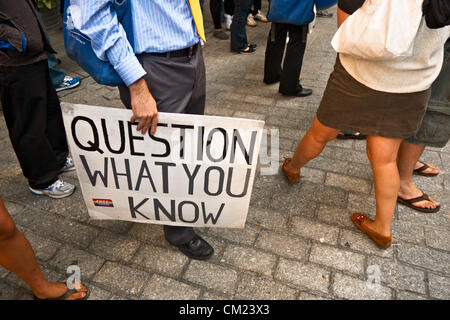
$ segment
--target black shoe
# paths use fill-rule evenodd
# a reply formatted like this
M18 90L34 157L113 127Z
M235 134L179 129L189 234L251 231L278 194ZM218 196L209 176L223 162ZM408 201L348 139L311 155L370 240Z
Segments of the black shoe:
M287 94L280 91L283 95L288 96L305 97L311 95L313 93L312 89L304 88L303 88L292 94Z
M175 245L179 250L187 256L192 259L202 260L206 260L210 258L213 254L214 250L211 245L204 240L204 239L197 235L195 235L193 239L186 243L181 245Z
M255 49L257 46L257 44L248 44L249 47L253 49Z
M243 54L252 54L256 52L255 48L253 48L249 46L248 47L239 51L238 53Z

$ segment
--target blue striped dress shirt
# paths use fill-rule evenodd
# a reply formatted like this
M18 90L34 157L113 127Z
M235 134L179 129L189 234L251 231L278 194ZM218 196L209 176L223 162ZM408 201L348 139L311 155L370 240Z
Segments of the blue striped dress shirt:
M78 17L78 29L91 39L93 50L100 59L109 61L127 86L132 84L146 74L135 55L140 53L165 52L186 48L200 42L189 5L188 0L127 0L131 6L133 35L132 44L128 41L125 30L118 20L116 12L112 5L114 1L122 2L125 0L65 0L70 1L70 5L77 6L81 17ZM72 10L72 19L74 14Z

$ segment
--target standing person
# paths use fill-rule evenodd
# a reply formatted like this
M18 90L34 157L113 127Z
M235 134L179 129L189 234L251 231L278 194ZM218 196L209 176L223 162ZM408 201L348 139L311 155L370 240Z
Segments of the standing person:
M92 39L93 47L98 57L108 59L124 82L119 88L121 99L125 106L133 111L132 122L139 119L138 130L145 134L149 128L152 135L156 130L158 119L158 111L164 112L194 114L204 114L205 104L205 68L202 52L201 39L205 40L202 15L199 0L175 0L171 1L161 0L128 0L132 30L126 30L118 20L111 0L92 1L86 0L72 0L70 4L79 6L81 11L80 31ZM190 258L204 260L210 258L214 251L208 243L194 232L193 227L164 226L165 238L173 245ZM132 46L127 38L134 39Z
M5 206L0 196L0 265L6 269L14 273L24 281L28 285L31 287L35 299L64 300L82 300L87 299L89 295L89 291L85 286L80 284L80 289L69 289L65 283L59 283L49 282L43 275L36 260L32 247L28 241L15 225Z
M420 212L427 213L434 213L440 211L440 204L416 187L412 179L413 172L423 175L430 176L434 176L438 174L440 170L432 171L433 167L423 162L421 170L416 168L418 161L426 146L430 147L439 148L444 148L450 139L450 40L447 40L445 47L444 62L442 69L438 77L431 87L431 97L424 117L418 132L414 137L411 137L402 142L397 163L399 169L400 181L400 188L398 194L398 202Z
M229 36L222 30L221 16L222 4L222 0L210 0L210 9L213 20L214 25L214 29L213 36L221 40L228 40Z
M309 23L298 25L286 23L281 23L273 22L268 37L265 55L264 72L264 83L269 84L280 82L279 92L287 96L291 96L304 97L312 94L312 90L307 88L302 87L299 80L306 46ZM288 33L289 35L289 40L286 51L286 55L284 59L283 67L281 67L283 59ZM272 0L272 5L276 5L276 0Z
M413 136L418 130L427 106L431 85L438 75L443 61L443 45L450 35L450 27L433 30L428 28L423 17L414 42L414 54L408 57L386 61L380 60L363 59L343 54L338 55L334 70L331 74L313 124L298 145L292 158L285 158L283 165L283 171L291 182L296 183L300 182L300 169L311 160L319 155L328 142L336 137L340 129L367 133L367 154L372 167L375 185L376 215L374 220L361 213L354 213L351 220L357 228L368 235L382 248L387 248L392 244L391 224L400 186L400 180L397 162L403 139ZM339 25L363 4L365 0L340 0L338 4L338 21Z
M54 198L61 198L69 196L74 192L75 186L61 180L58 176L60 172L74 169L73 161L68 155L68 148L59 100L49 74L46 51L55 53L47 39L42 25L38 18L38 14L31 0L0 1L0 15L11 18L7 20L0 19L0 43L4 43L0 50L0 93L3 110L11 142L25 177L28 179L29 189L33 194L44 195Z
M233 21L231 25L231 51L242 54L251 54L256 51L254 45L250 45L247 39L246 28L246 21L251 4L253 0L234 0L234 10Z

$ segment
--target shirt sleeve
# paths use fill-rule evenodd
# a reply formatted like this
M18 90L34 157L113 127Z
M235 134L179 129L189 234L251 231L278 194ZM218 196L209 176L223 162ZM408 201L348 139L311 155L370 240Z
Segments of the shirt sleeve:
M128 87L146 74L144 69L136 57L128 40L124 29L119 20L110 0L70 0L71 6L74 6L72 12L72 17L74 24L80 31L91 39L92 48L99 59L109 61L123 81ZM77 17L77 10L79 16Z

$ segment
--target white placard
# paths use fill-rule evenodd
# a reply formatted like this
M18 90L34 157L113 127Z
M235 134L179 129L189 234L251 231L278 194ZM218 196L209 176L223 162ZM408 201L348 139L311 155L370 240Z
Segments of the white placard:
M71 153L74 160L83 195L90 217L94 219L108 219L181 226L241 228L245 225L255 174L264 122L246 119L167 113L159 113L159 121L157 130L154 136L136 131L137 124L129 121L132 114L131 110L83 105L79 104L62 103L63 117Z

